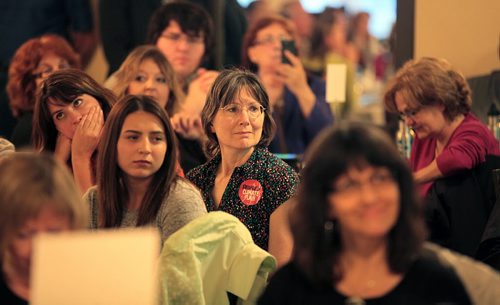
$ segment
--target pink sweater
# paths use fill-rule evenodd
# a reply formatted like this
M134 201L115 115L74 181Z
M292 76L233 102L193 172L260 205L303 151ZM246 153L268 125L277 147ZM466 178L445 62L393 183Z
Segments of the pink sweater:
M486 155L500 155L500 145L486 126L479 121L474 115L469 113L460 124L453 133L450 139L440 155L436 159L438 168L445 177L450 176L462 170L471 169L485 161ZM435 158L436 138L428 138L420 140L417 136L413 142L410 160L410 163L413 173L429 165ZM421 185L421 193L425 196L432 185L432 181Z

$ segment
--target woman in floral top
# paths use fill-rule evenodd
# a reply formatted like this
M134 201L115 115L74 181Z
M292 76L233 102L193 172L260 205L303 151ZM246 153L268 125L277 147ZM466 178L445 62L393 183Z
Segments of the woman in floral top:
M275 125L269 111L269 99L262 86L254 74L239 70L224 70L216 79L202 111L202 123L208 138L206 150L211 160L189 172L187 177L200 188L209 211L219 210L227 212L239 218L248 228L256 244L266 250L268 249L270 218L274 211L294 194L298 179L297 173L288 165L268 151L266 147L274 136Z

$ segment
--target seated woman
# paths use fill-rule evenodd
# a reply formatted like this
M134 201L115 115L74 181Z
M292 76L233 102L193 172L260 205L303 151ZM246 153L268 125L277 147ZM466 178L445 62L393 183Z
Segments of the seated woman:
M39 151L51 151L60 159L70 165L77 185L83 194L95 183L95 175L94 156L101 134L103 124L115 100L114 94L100 85L84 72L74 69L69 69L56 72L46 79L42 85L35 107L33 122L33 143Z
M1 265L0 282L0 299L2 304L17 305L27 305L30 299L30 275L32 246L33 240L39 233L55 233L68 230L83 229L87 222L88 208L83 202L70 174L64 165L50 155L27 153L13 153L0 160L0 224L0 261Z
M289 166L269 152L266 147L272 138L274 131L274 123L269 110L269 100L264 88L253 73L237 70L225 70L220 73L211 90L202 113L202 123L208 138L206 151L213 158L205 164L190 171L187 175L188 179L201 189L208 211L219 210L227 212L237 217L248 227L256 244L264 250L268 250L269 226L270 218L277 208L294 194L298 178L297 173Z
M471 112L471 92L465 78L445 60L436 58L423 58L410 61L401 68L387 86L384 96L384 102L388 111L398 113L415 134L411 152L410 163L416 182L421 184L423 194L427 193L434 180L452 175L463 170L472 169L485 160L487 155L500 155L499 143L485 125L480 122Z
M196 122L185 124L192 127L185 130L180 122L192 118L184 116L184 95L178 84L175 73L162 52L154 46L147 46L136 47L128 56L115 74L115 84L112 89L119 98L129 94L142 94L150 96L168 112L178 140L180 156L180 162L182 169L186 172L197 166L206 162L206 158L203 152L201 143L204 139L204 133L201 127L201 120L194 121Z
M294 244L293 260L275 273L258 303L259 305L278 304L405 304L409 305L426 304L488 304L497 302L500 295L500 275L481 264L455 254L431 244L424 246L425 233L422 208L417 195L410 169L388 135L382 129L368 125L342 123L317 137L307 152L306 161L307 165L302 172L302 179L291 221Z
M170 235L195 218L206 213L206 209L199 191L190 183L176 174L177 155L176 140L166 112L156 101L146 96L129 95L124 97L114 106L104 127L97 160L97 185L91 188L83 197L91 209L90 226L93 229L122 227L155 226L160 230L162 244Z
M18 121L11 137L11 140L16 147L21 148L24 146L32 147L31 141L33 113L36 99L36 93L43 81L53 72L71 67L79 69L81 64L79 56L65 39L59 36L51 34L47 34L39 37L30 39L18 48L11 61L8 74L7 92L12 112Z
M277 126L277 132L269 147L270 151L274 153L289 153L302 154L312 140L321 129L333 122L333 117L325 98L325 82L319 78L307 75L300 61L299 57L286 50L285 55L291 64L282 64L282 40L295 40L296 35L291 24L288 20L278 16L261 17L245 34L243 49L243 64L258 75L269 97L270 110Z

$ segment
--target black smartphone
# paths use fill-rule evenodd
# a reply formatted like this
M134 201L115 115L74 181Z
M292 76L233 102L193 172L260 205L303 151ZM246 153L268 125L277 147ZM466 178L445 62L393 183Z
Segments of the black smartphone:
M298 52L295 45L295 41L293 40L281 40L282 48L282 63L283 63L291 65L290 61L288 59L285 55L284 51L287 50L289 51L296 56L298 55Z

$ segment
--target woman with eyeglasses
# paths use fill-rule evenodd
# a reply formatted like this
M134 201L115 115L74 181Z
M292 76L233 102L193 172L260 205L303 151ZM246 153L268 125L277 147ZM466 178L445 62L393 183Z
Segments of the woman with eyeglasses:
M36 93L42 82L52 73L61 69L71 68L70 67L79 69L81 65L79 56L65 39L59 36L52 34L48 34L39 37L30 39L18 48L10 64L8 75L7 92L11 109L13 114L18 120L12 135L11 140L16 147L20 148L32 145L31 141L33 110L35 105Z
M258 305L292 305L315 304L376 305L403 304L408 305L441 304L485 304L497 303L500 296L500 275L484 265L432 244L424 243L425 235L422 206L418 198L411 171L388 135L379 127L357 123L341 123L318 136L306 154L306 166L301 173L301 183L291 215L291 228L294 240L292 261L277 271L271 279L259 301Z
M207 209L211 211L218 210L227 212L239 218L248 228L256 244L267 251L268 247L270 219L277 208L294 194L299 177L293 169L271 153L266 148L273 136L275 127L269 108L269 99L263 87L254 74L239 70L225 70L220 73L210 91L202 113L202 124L208 138L206 151L212 159L187 173L188 179L201 189Z
M471 111L471 91L463 75L452 67L445 59L431 58L423 58L410 61L403 66L389 83L384 95L384 102L387 109L391 112L399 113L401 117L416 135L411 150L410 164L417 182L421 184L423 194L427 194L433 182L438 178L451 176L463 170L469 170L484 162L487 155L500 155L499 143L485 125L481 123Z
M243 45L243 65L257 74L260 80L269 96L270 111L277 125L276 134L269 146L269 150L274 153L289 153L302 154L319 131L333 122L333 117L325 98L325 82L318 78L307 74L298 55L288 50L283 50L282 41L287 41L295 45L296 35L293 27L290 21L280 16L268 16L257 20L245 34ZM284 58L289 63L283 63Z

